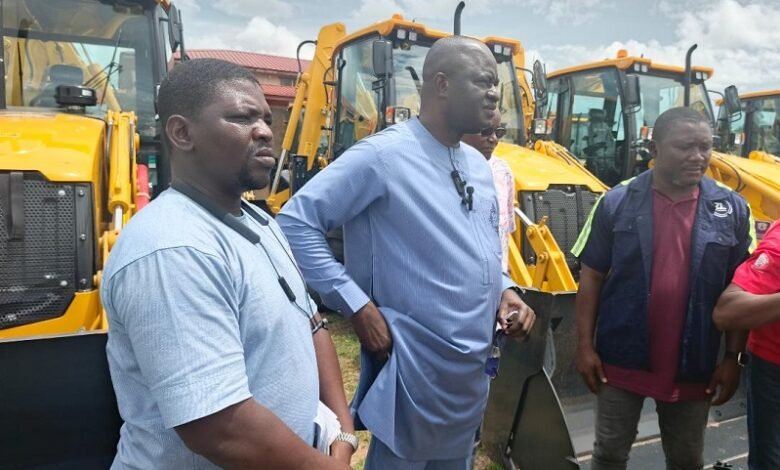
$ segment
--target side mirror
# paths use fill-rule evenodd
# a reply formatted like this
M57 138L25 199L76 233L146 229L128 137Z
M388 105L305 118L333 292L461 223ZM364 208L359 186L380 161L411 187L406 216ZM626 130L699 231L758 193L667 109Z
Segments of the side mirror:
M635 74L627 74L624 81L623 100L623 108L629 112L636 112L641 106L641 97L639 80L639 76Z
M392 50L392 42L384 39L378 39L373 42L373 47L372 51L373 59L373 70L376 77L381 79L390 77L392 74L392 65L393 61Z
M732 115L740 113L742 107L737 88L733 85L727 86L724 91L724 105L729 115Z
M175 5L171 5L168 14L168 33L171 51L176 52L182 42L182 23L180 13Z
M544 65L538 60L536 60L533 65L532 76L532 84L534 91L536 106L544 108L547 103L547 85L545 69Z

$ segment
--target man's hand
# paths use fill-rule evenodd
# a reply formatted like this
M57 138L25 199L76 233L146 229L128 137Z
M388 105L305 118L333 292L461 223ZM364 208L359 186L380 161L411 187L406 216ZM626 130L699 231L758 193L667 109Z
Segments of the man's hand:
M349 465L351 464L351 458L356 449L353 449L351 444L343 441L334 441L330 447L332 457L342 463Z
M392 338L385 320L381 313L372 302L369 302L351 317L351 322L361 344L379 361L386 361L392 349Z
M717 396L714 396L711 403L714 406L722 405L732 397L738 387L741 368L735 359L725 358L718 366L715 370L706 391L707 394L714 395L717 389Z
M603 371L602 363L596 351L591 347L578 348L577 355L577 369L582 376L586 384L592 393L598 394L599 384L608 382Z
M530 332L535 322L536 316L533 310L526 304L522 300L518 294L512 288L504 290L502 294L501 300L498 312L498 321L500 326L506 335L519 339L524 339Z

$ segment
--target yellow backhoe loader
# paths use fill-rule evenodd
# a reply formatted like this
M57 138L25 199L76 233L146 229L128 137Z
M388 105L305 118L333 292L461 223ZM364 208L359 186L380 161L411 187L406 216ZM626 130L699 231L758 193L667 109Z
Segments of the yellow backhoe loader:
M729 117L723 98L717 101L719 108L718 123L719 149L725 153L735 154L752 160L765 161L773 163L780 163L780 90L768 90L743 94L739 96L741 104L741 112L735 120Z
M0 378L0 467L105 468L113 458L120 424L105 358L106 320L98 295L102 267L117 236L133 214L143 207L157 188L167 187L164 157L154 107L156 88L167 73L171 53L181 45L182 32L180 14L168 0L0 0L0 42L2 46L0 93Z
M655 120L660 113L674 106L690 106L703 114L712 124L714 134L718 126L704 82L714 74L711 68L690 66L691 47L685 68L657 63L646 57L629 56L625 50L619 51L616 58L567 68L549 73L547 79L548 99L540 113L548 125L537 137L549 143L548 148L563 147L570 151L607 185L612 186L647 169L651 160L647 147ZM750 203L759 237L770 222L780 217L780 166L760 159L748 159L716 150L712 156L708 175L742 194ZM726 89L726 102L731 106L724 106L719 122L728 121L739 114L739 102L734 86Z

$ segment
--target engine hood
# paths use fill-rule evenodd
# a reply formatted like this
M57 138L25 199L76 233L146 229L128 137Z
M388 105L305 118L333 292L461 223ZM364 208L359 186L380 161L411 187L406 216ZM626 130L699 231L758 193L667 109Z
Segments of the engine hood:
M774 188L780 192L780 163L775 163L767 161L756 160L718 152L713 152L713 158L718 158L735 168L742 173L745 173Z
M51 181L74 182L84 182L93 181L97 176L98 164L103 152L105 125L104 121L90 117L62 113L30 112L9 111L0 111L0 170L29 171L38 171Z
M607 188L593 175L577 162L547 155L525 147L500 142L494 152L494 156L505 160L509 165L515 178L516 190L521 191L545 191L552 185L584 185L594 192L604 192Z

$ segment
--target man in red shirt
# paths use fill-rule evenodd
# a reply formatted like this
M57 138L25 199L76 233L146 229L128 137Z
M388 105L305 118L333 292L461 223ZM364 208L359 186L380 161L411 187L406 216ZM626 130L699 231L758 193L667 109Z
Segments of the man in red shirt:
M753 255L738 268L730 284L719 300L713 313L713 318L717 326L724 330L750 330L748 346L750 356L747 367L749 462L750 470L780 469L780 225L776 221L767 232Z
M708 120L690 108L671 108L656 119L650 150L655 162L654 168L612 189L598 202L572 251L582 262L576 305L578 336L577 367L591 391L598 396L592 470L625 469L645 397L655 399L667 469L701 469L704 437L710 403L717 405L729 400L737 387L740 368L730 357L718 363L718 351L721 335L712 322L712 309L739 264L745 259L752 244L750 210L742 197L704 176L711 155L712 135ZM742 351L747 337L733 332L726 337L728 351Z

